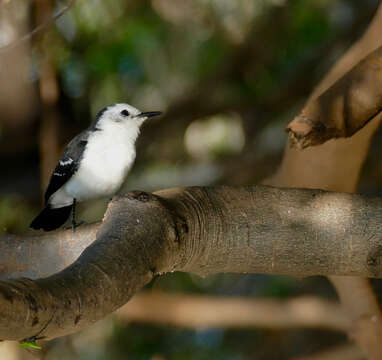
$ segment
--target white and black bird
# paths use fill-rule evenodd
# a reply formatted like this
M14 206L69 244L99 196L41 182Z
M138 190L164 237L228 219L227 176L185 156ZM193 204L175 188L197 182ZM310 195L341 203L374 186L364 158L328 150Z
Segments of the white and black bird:
M56 229L64 224L72 212L72 226L75 227L75 209L76 201L80 201L110 196L116 193L124 181L136 157L135 143L140 131L141 124L148 118L162 114L158 112L141 112L137 109L127 104L122 103L107 106L99 112L90 127L72 139L65 149L52 175L45 194L45 207L29 226L34 229L41 229L48 231Z

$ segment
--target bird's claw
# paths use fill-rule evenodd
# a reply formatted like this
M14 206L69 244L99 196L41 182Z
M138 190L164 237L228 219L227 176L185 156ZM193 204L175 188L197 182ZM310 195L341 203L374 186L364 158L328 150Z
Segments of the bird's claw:
M80 221L78 222L72 222L72 224L71 225L64 228L66 230L72 229L73 234L74 233L76 228L84 224L86 222L84 221Z
M86 222L84 221L79 221L78 223L74 222L73 222L71 227L74 234L76 228L80 226Z

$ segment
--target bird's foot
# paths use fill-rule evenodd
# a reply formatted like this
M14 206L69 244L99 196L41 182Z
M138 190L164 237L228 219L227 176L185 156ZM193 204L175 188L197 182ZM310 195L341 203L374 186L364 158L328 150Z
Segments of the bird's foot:
M80 221L78 222L72 222L70 226L64 227L64 230L67 230L72 229L73 234L74 233L76 228L84 224L86 222L84 221Z
M72 226L71 227L74 234L75 230L75 229L85 223L85 221L79 221L78 223L76 222L72 222Z

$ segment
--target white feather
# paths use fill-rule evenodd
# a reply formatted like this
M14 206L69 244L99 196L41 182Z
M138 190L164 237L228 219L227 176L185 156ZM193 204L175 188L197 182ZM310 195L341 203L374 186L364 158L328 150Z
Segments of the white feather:
M73 159L69 158L69 159L65 161L61 160L60 159L59 164L63 166L71 164L73 161Z
M140 113L138 110L126 104L116 104L105 112L99 120L97 124L98 131L94 131L89 137L84 153L77 172L72 176L68 182L52 195L48 202L55 208L71 205L74 198L79 201L91 199L113 195L120 188L126 177L136 157L135 142L139 134L139 129L145 118L137 118L134 116ZM130 117L123 117L120 113L122 109L127 109L130 113Z

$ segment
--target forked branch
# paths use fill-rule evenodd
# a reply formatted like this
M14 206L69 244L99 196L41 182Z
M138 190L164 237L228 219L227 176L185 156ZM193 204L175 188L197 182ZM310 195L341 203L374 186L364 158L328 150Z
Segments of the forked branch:
M382 211L382 200L355 195L327 192L318 190L282 189L263 186L230 187L229 186L180 188L161 191L154 194L134 192L111 202L101 224L92 225L73 235L73 241L91 243L74 263L60 272L43 279L28 279L6 280L0 283L0 338L19 340L29 337L52 338L80 330L119 308L155 275L173 271L183 271L205 276L218 273L260 273L305 275L351 275L377 277L382 275L381 257ZM18 263L24 270L16 269L17 276L33 276L27 265L38 259L41 277L53 271L50 257L40 258L36 245L31 253L23 252L30 259ZM28 240L13 238L11 243L5 235L0 244L0 254L4 254L1 246L13 247L14 254L29 246ZM75 258L69 251L63 251L68 232L56 232L50 240L61 244L57 248L62 257ZM14 278L12 262L0 256L2 278ZM43 235L42 247L49 242L50 235ZM34 237L32 242L39 243ZM64 258L59 266L63 266Z

